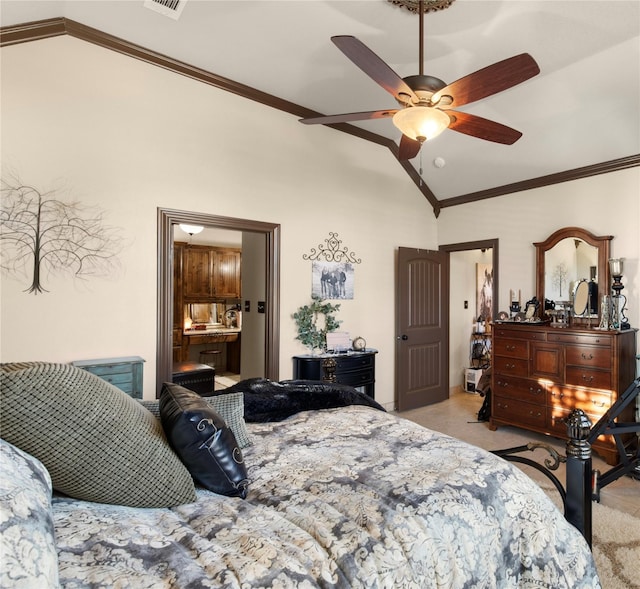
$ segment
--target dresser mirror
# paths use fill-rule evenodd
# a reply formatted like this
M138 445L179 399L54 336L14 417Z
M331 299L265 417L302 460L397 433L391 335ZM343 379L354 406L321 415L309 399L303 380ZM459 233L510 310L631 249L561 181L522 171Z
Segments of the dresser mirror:
M586 230L576 227L566 227L555 232L542 242L534 243L536 250L536 290L538 301L549 300L563 307L570 306L573 310L573 322L580 324L598 322L602 296L610 292L610 280L608 265L612 236L596 236Z

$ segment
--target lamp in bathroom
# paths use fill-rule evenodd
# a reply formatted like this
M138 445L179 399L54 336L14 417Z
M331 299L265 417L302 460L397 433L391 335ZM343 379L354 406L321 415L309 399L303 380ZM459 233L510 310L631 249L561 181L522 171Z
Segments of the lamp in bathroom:
M625 330L630 328L630 324L624 314L627 300L625 295L620 294L624 287L621 281L623 273L623 258L617 258L613 259L609 259L609 268L613 281L611 288L614 294L612 296L612 322L615 329Z
M203 226L193 225L181 223L179 226L180 229L191 236L198 234L203 231L204 227Z

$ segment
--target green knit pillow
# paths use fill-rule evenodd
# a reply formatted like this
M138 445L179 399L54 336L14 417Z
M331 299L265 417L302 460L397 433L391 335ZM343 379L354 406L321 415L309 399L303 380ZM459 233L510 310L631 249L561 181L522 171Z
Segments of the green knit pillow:
M223 390L222 393L217 395L203 398L224 420L235 436L239 447L242 449L252 445L253 441L247 429L244 419L244 394L240 392L225 394ZM141 404L153 414L158 419L160 419L159 400L137 400Z
M54 489L77 499L138 507L167 507L195 501L195 488L190 474L169 445L160 424L142 405L119 389L85 370L64 364L37 363L22 369L0 366L0 434L4 439L39 459L50 472Z

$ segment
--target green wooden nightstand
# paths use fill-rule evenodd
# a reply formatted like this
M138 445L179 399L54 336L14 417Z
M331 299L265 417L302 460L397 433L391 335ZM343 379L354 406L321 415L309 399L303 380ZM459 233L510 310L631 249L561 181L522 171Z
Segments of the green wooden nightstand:
M142 399L143 389L143 358L136 356L100 359L75 361L71 362L72 365L88 371L96 375L117 387L135 399Z

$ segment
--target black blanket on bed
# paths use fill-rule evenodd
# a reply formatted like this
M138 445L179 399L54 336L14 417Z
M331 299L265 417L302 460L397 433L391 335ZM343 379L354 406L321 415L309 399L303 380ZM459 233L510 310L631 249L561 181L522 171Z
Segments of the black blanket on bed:
M244 416L246 422L271 422L280 421L301 411L324 409L354 405L363 405L384 411L386 410L369 396L349 386L319 381L299 380L293 380L277 382L262 378L254 378L241 381L235 385L225 390L225 393L236 392L242 392L244 396Z

